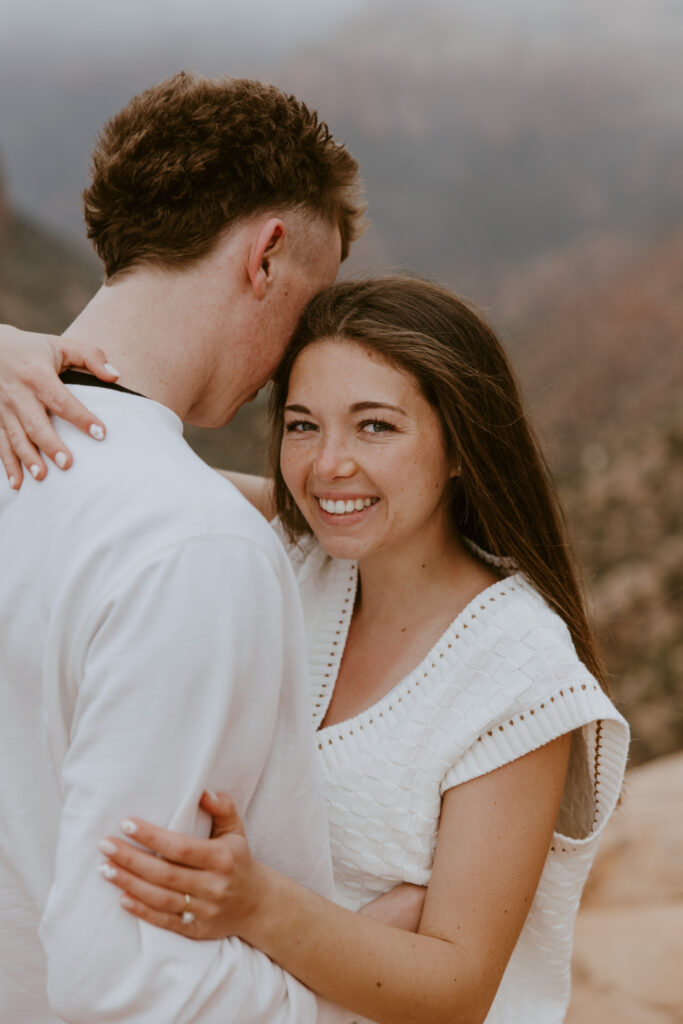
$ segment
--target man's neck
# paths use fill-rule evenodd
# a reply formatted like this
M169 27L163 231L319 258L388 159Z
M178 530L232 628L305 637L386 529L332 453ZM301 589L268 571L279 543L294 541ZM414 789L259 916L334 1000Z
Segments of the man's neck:
M102 286L64 334L103 348L107 358L120 372L120 384L168 407L182 419L187 419L189 411L195 408L213 370L212 354L215 350L215 331L218 323L224 333L224 317L219 317L201 276L184 272L144 271L134 271L117 282Z

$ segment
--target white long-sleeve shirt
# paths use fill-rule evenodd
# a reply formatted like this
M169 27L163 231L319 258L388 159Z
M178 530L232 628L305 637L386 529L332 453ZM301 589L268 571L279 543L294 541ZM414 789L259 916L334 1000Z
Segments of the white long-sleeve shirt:
M95 1024L126 1021L135 1024L297 1024L347 1021L349 1015L319 999L261 953L235 939L196 943L137 921L119 907L117 890L98 876L98 840L117 831L122 817L139 816L180 831L208 835L209 821L196 806L204 788L228 790L244 818L254 856L320 892L331 893L331 872L324 802L306 704L303 629L297 589L287 558L266 522L225 482L198 460L183 441L180 420L165 407L140 397L96 388L78 389L89 406L108 423L108 439L100 446L63 424L59 429L76 458L68 475L52 468L43 484L28 478L19 494L6 490L0 498L0 1020L9 1024Z

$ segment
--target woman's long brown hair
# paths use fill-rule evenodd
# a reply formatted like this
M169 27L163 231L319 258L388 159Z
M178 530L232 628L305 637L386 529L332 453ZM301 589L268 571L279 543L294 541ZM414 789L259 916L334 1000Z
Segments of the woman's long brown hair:
M440 415L448 453L462 470L453 481L449 509L458 532L492 555L510 559L566 623L580 659L608 692L608 678L587 618L585 602L556 489L539 444L525 414L514 375L496 334L476 311L444 288L416 278L389 277L374 280L340 283L317 295L305 310L274 381L271 402L272 467L278 513L293 540L310 530L285 484L278 466L290 372L297 357L306 346L324 338L343 338L361 344L412 375Z

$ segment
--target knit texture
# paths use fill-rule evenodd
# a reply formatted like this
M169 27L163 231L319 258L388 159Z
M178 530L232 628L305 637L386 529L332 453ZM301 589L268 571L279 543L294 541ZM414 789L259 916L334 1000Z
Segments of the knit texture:
M577 656L566 626L521 574L514 573L479 594L458 616L419 665L375 705L345 722L320 729L338 673L353 607L358 576L356 563L328 558L312 537L288 548L301 593L308 633L312 715L326 788L337 901L353 910L403 881L427 885L432 867L442 795L447 789L491 771L575 729L566 785L552 843L533 904L487 1019L487 1024L559 1024L564 1018L569 997L573 927L583 887L595 854L598 839L620 793L628 747L628 726Z

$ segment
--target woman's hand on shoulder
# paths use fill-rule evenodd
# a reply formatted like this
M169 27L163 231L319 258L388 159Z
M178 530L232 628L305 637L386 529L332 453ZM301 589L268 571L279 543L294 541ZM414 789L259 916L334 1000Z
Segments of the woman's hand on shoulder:
M105 436L105 425L79 401L60 380L58 374L68 366L86 369L103 380L114 381L119 374L107 363L105 353L99 348L72 339L37 333L24 332L8 325L0 325L0 458L12 488L19 489L23 480L22 463L35 479L42 480L48 471L42 454L49 457L61 469L67 469L72 463L72 454L60 439L49 418L50 413L58 416L99 440Z
M103 877L123 891L120 903L129 913L158 927L196 939L218 939L233 935L244 937L251 919L262 912L268 902L270 887L277 874L252 859L242 821L228 795L205 792L199 805L213 816L214 824L211 839L201 839L160 828L136 818L122 822L122 830L150 853L116 837L106 837L99 845L108 858L99 868Z

